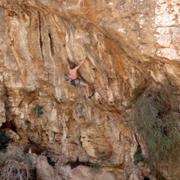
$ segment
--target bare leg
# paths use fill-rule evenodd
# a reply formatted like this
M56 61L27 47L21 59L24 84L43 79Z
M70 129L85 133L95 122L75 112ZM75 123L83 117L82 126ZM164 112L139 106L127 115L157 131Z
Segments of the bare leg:
M90 91L89 84L84 81L85 80L80 80L80 86L84 86L85 87L86 97L90 97Z

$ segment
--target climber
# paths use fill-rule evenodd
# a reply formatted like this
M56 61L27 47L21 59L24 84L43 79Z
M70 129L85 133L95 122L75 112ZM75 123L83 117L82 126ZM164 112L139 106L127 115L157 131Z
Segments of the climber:
M90 95L89 88L89 84L78 75L78 69L85 63L86 59L85 59L81 61L79 65L77 65L71 62L69 63L67 69L68 67L68 73L69 74L65 75L65 79L70 82L71 85L76 86L81 85L79 86L84 86L86 89L86 97L91 98L93 96L94 92L91 94Z

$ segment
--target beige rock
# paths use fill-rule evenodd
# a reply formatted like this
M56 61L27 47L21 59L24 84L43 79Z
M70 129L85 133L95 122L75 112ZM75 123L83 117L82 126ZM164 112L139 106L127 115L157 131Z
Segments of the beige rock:
M85 180L83 179L90 180L115 180L115 175L114 177L113 173L107 171L109 170L103 169L97 169L97 170L93 168L91 168L84 166L81 165L76 168L72 169L68 166L61 167L61 171L60 172L66 176L63 178L70 180Z
M134 163L134 155L139 144L145 157L148 157L147 143L143 136L138 132L133 124L134 120L152 117L158 122L178 122L179 118L180 89L179 40L179 5L178 0L169 1L161 0L131 0L127 1L121 0L102 1L74 0L69 1L61 0L0 0L0 7L0 126L5 122L13 122L20 138L15 138L18 143L23 143L29 140L40 144L55 153L62 156L66 162L76 162L77 158L81 162L98 162L103 167L113 168L112 172L125 171L125 167ZM85 98L85 87L75 87L69 84L65 79L68 61L78 64L87 57L86 61L79 70L79 74L88 82L91 88L96 90L94 96L90 99ZM100 179L108 177L110 179L116 178L109 172L97 174L90 173L90 169L83 166L73 170L68 169L70 178L90 178L94 176ZM54 169L48 165L45 159L40 159L37 166L41 177L47 173L47 178L53 177L56 173ZM133 173L126 175L120 174L117 179L137 178ZM141 172L140 168L135 165L130 169L134 168ZM137 101L144 106L134 106ZM135 110L139 116L133 116ZM41 175L41 165L44 170ZM160 170L166 178L168 176ZM6 95L3 93L6 88ZM166 134L166 129L162 130Z
M12 139L14 141L19 141L20 139L19 135L15 132L10 129L7 129L6 133L10 139Z
M52 166L49 165L47 161L46 157L42 156L39 156L37 160L36 170L37 172L37 179L40 180L61 180L61 177L56 174L55 175L55 171Z

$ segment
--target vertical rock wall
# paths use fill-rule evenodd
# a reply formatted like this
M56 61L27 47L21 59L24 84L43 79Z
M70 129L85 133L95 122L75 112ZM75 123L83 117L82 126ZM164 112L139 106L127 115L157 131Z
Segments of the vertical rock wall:
M35 142L64 157L65 162L90 162L113 169L116 175L116 179L143 178L147 173L142 174L141 169L134 161L134 156L140 144L144 156L148 158L148 149L143 137L131 123L142 120L147 116L144 109L147 103L152 110L150 116L155 113L155 119L173 119L178 122L180 109L179 104L180 83L179 42L178 1L145 1L141 0L125 1L74 1L46 0L30 1L0 0L0 6L0 94L0 123L5 127L14 126L19 137L18 143ZM94 96L90 99L85 98L85 89L81 87L72 87L65 79L68 61L78 64L83 58L88 58L80 70L80 74L95 90ZM169 174L163 173L163 169L159 168L165 177L172 178ZM159 113L164 114L159 117Z

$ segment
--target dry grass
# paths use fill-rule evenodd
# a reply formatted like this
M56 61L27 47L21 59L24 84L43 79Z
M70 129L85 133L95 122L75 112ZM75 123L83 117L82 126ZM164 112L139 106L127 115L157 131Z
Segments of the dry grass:
M14 160L10 160L6 161L0 172L0 179L3 180L26 180L30 179L29 171L28 167L25 163L16 161Z

